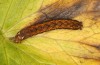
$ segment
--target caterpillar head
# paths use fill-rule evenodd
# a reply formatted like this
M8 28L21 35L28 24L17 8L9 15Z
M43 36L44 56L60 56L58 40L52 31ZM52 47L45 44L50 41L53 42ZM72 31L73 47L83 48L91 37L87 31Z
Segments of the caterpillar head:
M12 41L16 43L21 43L21 42L24 38L25 37L21 34L20 33L19 31L16 36L11 38Z

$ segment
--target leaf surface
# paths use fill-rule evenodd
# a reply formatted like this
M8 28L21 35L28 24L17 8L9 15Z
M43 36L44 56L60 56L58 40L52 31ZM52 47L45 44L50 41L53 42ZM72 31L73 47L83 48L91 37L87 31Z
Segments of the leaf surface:
M0 1L0 20L1 18L0 25L0 65L99 65L100 63L100 25L100 7L99 0L56 0L2 0L4 1ZM15 36L18 31L27 26L33 24L37 24L46 21L52 20L53 19L72 19L80 21L83 23L83 27L82 30L74 30L62 29L54 30L40 34L37 35L29 38L25 40L20 44L16 44L10 40L8 39L11 37Z

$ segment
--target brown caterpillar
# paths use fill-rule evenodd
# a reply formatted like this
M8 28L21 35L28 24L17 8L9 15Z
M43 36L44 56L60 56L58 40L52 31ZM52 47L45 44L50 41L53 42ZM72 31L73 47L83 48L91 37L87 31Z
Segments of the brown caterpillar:
M26 27L19 31L13 39L14 42L19 43L23 40L28 38L34 35L35 35L45 32L52 30L59 29L69 29L76 30L80 29L81 30L83 26L82 24L83 23L75 20L53 20L51 21L42 23L34 25L33 25Z

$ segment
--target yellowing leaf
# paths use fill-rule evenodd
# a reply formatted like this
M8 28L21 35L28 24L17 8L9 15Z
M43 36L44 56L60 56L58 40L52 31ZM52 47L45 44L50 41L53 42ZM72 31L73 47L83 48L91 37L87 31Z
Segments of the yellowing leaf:
M100 7L99 0L4 0L0 1L0 20L1 18L0 25L0 65L100 65L100 33ZM53 19L71 19L79 21L83 23L83 27L82 30L74 30L62 29L54 30L42 33L34 36L22 41L22 43L18 44L15 43L8 39L11 37L15 36L17 32L21 30L23 28L29 25L35 24L41 22L52 20Z

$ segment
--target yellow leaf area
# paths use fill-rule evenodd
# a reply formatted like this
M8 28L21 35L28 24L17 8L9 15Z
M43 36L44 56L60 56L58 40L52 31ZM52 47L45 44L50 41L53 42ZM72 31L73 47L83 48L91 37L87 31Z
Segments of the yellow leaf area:
M3 0L5 1L0 1L1 5L0 3L1 10L0 8L0 19L1 17L0 26L0 65L100 65L100 33L100 10L99 5L96 4L100 1L96 0L53 0ZM58 18L63 18L64 16L64 19L70 18L81 22L83 23L83 27L82 30L75 30L61 29L53 30L36 35L24 40L19 44L17 44L8 39L14 36L15 36L18 31L27 26L35 23L40 21L42 22L46 20L44 19L54 18L55 20L58 15Z

